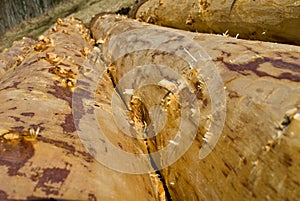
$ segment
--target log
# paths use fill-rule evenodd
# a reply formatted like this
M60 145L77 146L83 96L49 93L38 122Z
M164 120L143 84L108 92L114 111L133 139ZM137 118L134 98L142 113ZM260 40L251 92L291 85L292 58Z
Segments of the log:
M146 24L120 16L108 15L99 15L92 21L91 30L98 46L98 56L100 61L106 64L106 70L97 75L97 92L93 100L99 105L98 110L91 111L100 118L92 120L89 116L92 112L86 108L78 122L80 130L89 130L83 124L89 120L102 124L103 133L124 152L129 152L129 139L134 144L139 146L141 151L153 158L151 165L159 176L167 200L297 200L300 195L300 173L298 169L300 162L300 84L300 47L256 41L249 41L217 35L193 33ZM85 146L95 146L102 142L96 142L96 133L90 132L94 137L84 142ZM102 161L101 149L95 148L92 156ZM114 88L103 85L108 76ZM93 76L81 76L81 81L94 80ZM135 143L139 135L144 135L144 142ZM135 139L130 139L124 134L129 130ZM145 169L134 169L139 173L148 168L141 163ZM132 169L124 168L122 171L132 173ZM167 1L161 1L165 7ZM110 123L104 122L107 117ZM192 133L196 127L196 135ZM172 9L177 6L174 2ZM93 86L84 84L89 88ZM194 96L188 92L193 92ZM155 108L159 106L161 110ZM137 149L136 154L140 153Z
M31 45L35 44L35 40L31 38L25 37L23 39L19 41L15 41L12 46L8 49L6 49L1 53L0 58L0 76L6 72L4 71L6 71L12 67L17 65L21 63L27 55L30 49Z
M1 54L1 58L9 53L13 54L25 50L26 54L20 63L14 61L18 59L13 56L7 57L3 64L5 70L0 78L0 175L1 184L0 189L0 200L42 200L48 198L63 200L155 200L157 194L152 179L149 175L132 175L120 173L106 167L95 160L86 150L77 134L72 113L72 97L79 70L85 70L89 52L93 47L94 42L90 37L90 33L80 20L73 18L68 19L58 19L56 24L52 27L50 31L35 42L25 39L26 44L21 41L7 51Z
M224 33L244 39L248 39L286 43L300 45L300 5L298 1L291 0L277 1L266 0L260 1L235 0L215 1L200 0L202 1L188 0L183 1L179 0L143 0L133 10L131 16L143 21L159 25L198 32L223 34Z
M15 57L9 58L4 65L0 91L1 100L0 123L0 156L1 181L5 181L0 188L1 200L26 200L46 198L85 200L193 200L259 200L263 199L282 200L296 200L299 196L299 88L299 47L241 40L219 36L191 33L148 25L118 16L107 15L94 18L92 29L98 47L93 47L94 41L89 38L90 32L77 19L63 20L59 19L51 31L27 49L22 62L16 62ZM121 155L111 158L110 142L122 152L133 153L140 163L132 163ZM209 132L214 122L222 123L225 106L221 96L226 94L226 120L221 133ZM196 137L181 135L183 142L177 139L177 130L196 128ZM99 137L96 125L100 127L106 138ZM171 144L166 153L158 151ZM130 136L124 135L126 125ZM129 78L134 78L134 83L128 83ZM195 95L189 94L188 86ZM180 101L185 96L192 98ZM140 86L137 91L131 90Z

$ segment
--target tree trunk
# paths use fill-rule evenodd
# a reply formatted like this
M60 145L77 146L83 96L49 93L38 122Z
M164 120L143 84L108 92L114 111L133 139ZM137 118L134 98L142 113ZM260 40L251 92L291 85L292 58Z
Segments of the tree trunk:
M94 41L89 38L90 33L77 19L59 20L49 33L31 46L27 43L23 43L26 47L15 46L25 57L18 62L13 49L1 54L13 53L4 61L0 92L1 101L0 118L0 180L5 182L0 188L0 200L17 199L32 199L48 197L81 200L266 200L297 200L299 196L299 180L300 96L299 47L260 42L246 41L227 37L192 33L144 24L118 16L107 15L95 18L91 27L98 46L93 48ZM134 153L128 161L124 153ZM148 173L136 175L123 173ZM100 131L106 135L100 137Z
M2 55L13 55L5 60L6 64L4 73L0 78L0 106L0 181L0 200L29 200L49 198L72 200L155 200L156 191L152 185L152 179L147 175L132 175L120 173L103 166L91 157L82 144L77 134L73 119L72 106L72 95L78 72L86 68L87 56L93 45L89 32L80 21L73 18L64 20L58 19L56 24L47 35L41 36L40 40L30 45L32 41L18 43ZM19 62L14 61L14 52L26 50L23 60ZM11 67L10 63L17 63ZM22 45L27 46L22 49Z
M298 1L293 0L275 1L267 0L259 1L237 0L212 1L208 0L202 0L198 1L192 0L187 0L183 1L179 0L148 0L140 2L144 4L139 4L134 10L132 16L147 22L170 27L198 32L213 33L221 34L226 32L231 36L237 36L244 39L250 39L295 44L300 45L300 5Z
M300 174L298 170L300 163L300 84L300 48L295 46L243 40L221 36L192 33L144 24L119 16L105 15L94 18L91 29L100 49L99 59L108 66L104 74L108 74L121 99L117 102L114 98L112 89L106 90L100 78L98 94L94 98L107 118L112 119L119 112L118 118L105 128L110 139L109 130L115 129L114 136L120 136L113 142L127 152L129 140L121 135L126 131L126 126L133 127L138 134L151 134L158 131L157 136L147 139L142 150L148 150L154 158L154 162L157 168L163 168L157 173L162 175L161 183L165 183L166 199L179 200L297 200L300 195ZM196 127L196 137L190 147L189 140L194 136L189 132ZM127 120L132 121L131 125L124 123L122 114L128 114ZM160 106L164 112L151 108L156 105ZM171 145L166 152L161 151L164 146ZM105 125L103 118L97 118L101 125ZM201 112L200 116L194 108L198 105ZM84 120L90 112L86 111L82 116ZM176 162L174 155L181 156ZM196 96L190 95L187 91L192 91ZM186 95L192 98L184 99ZM220 78L223 85L219 85ZM160 153L155 155L154 150ZM179 77L175 76L175 71Z

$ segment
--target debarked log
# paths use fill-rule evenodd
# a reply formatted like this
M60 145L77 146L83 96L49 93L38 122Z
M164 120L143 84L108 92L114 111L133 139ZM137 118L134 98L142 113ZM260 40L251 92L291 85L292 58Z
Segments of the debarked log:
M59 19L49 32L35 41L28 39L18 42L11 48L0 55L3 74L0 78L0 179L0 200L36 200L48 198L64 200L155 200L156 194L149 175L133 175L123 174L103 166L90 155L82 144L77 134L72 112L72 97L79 70L85 68L84 64L87 60L87 56L92 48L94 43L90 36L89 30L77 19L72 18L64 20Z
M8 49L5 49L0 55L0 76L4 74L8 69L19 64L23 61L27 54L30 50L31 46L36 42L34 39L25 37L23 39L19 41L15 41L12 46Z
M110 125L104 131L112 142L125 151L129 150L130 139L125 134L125 127L134 128L136 136L145 134L149 135L143 148L137 148L134 153L159 153L154 162L157 168L163 168L160 172L169 195L166 199L179 200L297 200L300 195L300 174L299 170L300 159L300 48L295 46L244 40L217 35L193 33L146 24L120 16L108 15L100 15L93 20L91 30L98 46L99 60L107 66L98 82L95 100L102 112L97 114L102 125ZM190 133L196 127L196 136L189 148ZM185 142L188 149L175 163L175 155L179 156L185 150ZM171 143L171 148L166 152L159 152ZM91 112L87 111L81 115L83 119ZM112 81L108 88L105 84L107 80ZM105 117L111 124L105 123ZM84 129L83 123L78 125ZM163 5L167 1L161 1ZM157 136L151 135L156 132ZM161 111L156 106L161 107Z
M276 1L266 0L258 1L236 0L213 1L205 0L158 0L143 0L133 9L132 16L143 21L160 25L187 30L198 32L213 33L221 34L225 33L231 36L237 36L244 39L251 39L285 43L300 45L300 6L299 1L291 0Z

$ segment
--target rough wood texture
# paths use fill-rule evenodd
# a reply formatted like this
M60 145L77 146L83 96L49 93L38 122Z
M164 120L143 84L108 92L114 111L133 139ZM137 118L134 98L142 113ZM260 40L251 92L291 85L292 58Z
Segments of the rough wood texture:
M138 4L138 8L134 17L150 23L176 28L200 32L221 34L227 32L230 36L234 36L238 35L239 38L278 42L300 45L300 5L299 1L291 0L276 1L270 0L253 1L243 0L227 0L221 1L199 0L150 0L146 1L141 5Z
M41 36L40 40L26 47L27 56L20 62L7 69L0 79L0 135L0 200L29 200L47 198L54 198L70 200L155 200L155 192L149 175L131 175L119 173L103 166L92 158L83 146L77 134L74 125L72 111L72 95L79 69L84 70L84 64L87 60L87 55L92 48L93 42L90 38L90 34L81 21L72 18L67 20L58 19L56 24L47 35ZM15 62L7 62L7 68L10 64ZM10 51L14 52L14 46Z
M106 15L94 19L92 29L98 48L93 47L94 41L90 39L90 34L80 21L73 18L66 20L59 19L50 32L36 41L16 43L16 50L25 56L19 63L12 48L1 56L3 73L0 79L0 180L5 182L0 187L0 200L19 200L51 197L72 200L207 200L297 200L300 196L299 178L300 142L300 87L300 47L260 42L254 42L219 36L192 33L140 23L120 16ZM192 104L201 106L201 116L197 135L188 151L175 163L154 174L131 175L117 172L98 163L86 150L78 136L75 126L80 129L87 129L86 135L95 141L100 140L93 137L92 123L82 120L92 112L86 109L88 105L102 109L103 113L97 113L97 119L107 132L109 140L121 150L138 154L145 153L145 160L135 164L126 161L128 166L137 167L149 164L148 155L173 142L175 153L184 149L177 146L174 137L179 127L179 111ZM211 116L212 101L208 91L210 79L198 77L196 72L189 68L189 63L176 55L181 51L188 51L186 38L201 46L201 50L207 52L220 73L226 92L227 116L221 137L211 153L201 161L199 156ZM163 87L150 86L142 88L135 92L136 97L126 96L124 100L128 108L123 104L117 103L112 111L112 94L114 90L114 84L119 84L126 73L138 66L147 64L162 64L181 74L197 97L182 105L178 104L178 98ZM142 135L146 134L145 125L150 125L147 135L157 130L161 124L151 124L152 117L159 118L159 122L166 123L159 136L146 140L131 139L122 133L122 125L117 125L113 115L115 111L126 119L131 131ZM98 86L94 102L74 101L74 94L90 84L91 68L98 69L104 78L94 85ZM161 36L173 51L157 51L163 44L151 50L133 51L119 58L114 58L116 53L125 52L136 45L147 47L153 35ZM139 79L133 79L132 87L138 86L151 75L151 80L164 75L164 71L150 71L141 71ZM156 111L149 108L159 101L165 112L165 116L156 116ZM153 159L158 167L163 166L171 159L162 155ZM123 164L124 157L110 158L114 164ZM95 157L93 151L107 148L105 140L102 146L90 150ZM187 116L184 124L194 123ZM13 56L2 59L10 50ZM126 86L119 85L120 90L131 89ZM156 170L152 163L148 170ZM134 39L134 43L126 43Z
M300 160L300 84L300 48L295 46L241 40L227 37L204 34L197 34L145 24L118 16L104 15L94 19L91 29L103 52L102 56L109 66L113 66L112 77L117 84L123 75L137 66L148 64L161 64L166 65L174 70L178 70L182 66L187 65L185 61L181 60L174 56L179 49L170 53L158 52L152 49L132 52L114 61L114 54L128 50L132 46L140 44L147 46L152 35L159 33L165 40L165 44L182 43L184 46L184 39L188 38L201 46L209 55L219 71L223 81L226 93L226 121L220 138L212 152L204 159L199 159L199 151L202 145L204 135L207 130L204 121L209 119L211 103L210 98L202 85L203 94L198 98L197 102L201 107L201 119L197 135L192 145L186 153L175 163L161 171L173 200L296 200L300 197L300 174L299 170ZM171 116L171 120L156 139L153 150L157 149L174 136L168 129L172 128L178 129L177 115L173 108L181 109L176 103L171 110L167 110L168 117ZM149 89L148 93L139 90L137 94L144 100L146 107L161 98L161 89ZM178 33L183 37L169 37L173 33ZM144 31L141 37L136 34L140 30ZM126 38L118 37L127 31ZM163 155L158 162L165 163ZM191 79L190 84L195 83L195 79ZM133 39L134 43L125 43ZM124 99L129 104L130 98ZM142 82L145 77L136 82ZM196 94L197 88L192 88ZM180 70L180 74L187 78ZM164 6L166 1L161 1ZM172 10L177 5L173 4ZM108 96L107 102L111 101Z
M35 42L35 40L31 38L24 37L21 41L15 41L12 46L8 49L6 49L1 53L0 58L0 76L4 74L4 72L8 70L8 69L21 63L24 59L28 53L31 47Z

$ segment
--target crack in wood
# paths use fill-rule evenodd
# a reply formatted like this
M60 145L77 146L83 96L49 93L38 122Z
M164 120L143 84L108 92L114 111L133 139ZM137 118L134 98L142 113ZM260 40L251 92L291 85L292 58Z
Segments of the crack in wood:
M145 119L147 115L143 114L139 114L141 115L137 118L141 118L140 121L144 124L143 127L142 132L146 135L143 135L147 138L144 139L144 142L146 146L147 153L149 157L150 163L153 169L159 180L160 184L157 185L162 185L163 189L164 198L166 198L162 200L172 201L172 198L170 193L166 182L163 176L151 154L151 152L147 137L148 135L148 132L146 128L147 126L146 122L150 123ZM127 106L125 99L119 89L117 85L114 77L108 67L107 72L108 74L116 92L121 99L126 108L129 112L132 112L132 109ZM145 112L144 110L148 110L145 108L139 108L140 111L141 109ZM169 93L168 93L164 96L166 97ZM143 103L142 105L145 107L145 106ZM133 119L132 119L133 121L135 120ZM135 122L134 122L135 124L137 123ZM159 197L161 196L159 195L158 195Z

